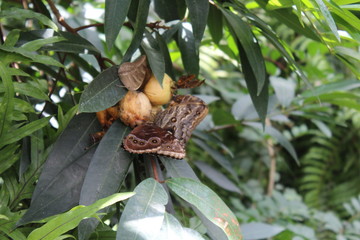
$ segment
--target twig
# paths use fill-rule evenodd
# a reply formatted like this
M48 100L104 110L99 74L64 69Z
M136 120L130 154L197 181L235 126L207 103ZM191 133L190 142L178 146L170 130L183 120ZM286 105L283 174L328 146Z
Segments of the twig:
M274 141L270 138L266 140L268 153L269 154L270 162L269 178L268 182L267 193L268 196L272 196L273 191L275 183L276 165L276 156L274 148L273 142ZM271 126L271 122L270 121L267 117L265 121L267 126Z
M80 30L86 29L92 27L96 27L105 25L102 23L93 23L95 24L91 24L79 27L74 29L75 32L82 31Z
M61 25L65 27L66 30L72 33L76 34L76 33L75 29L71 27L71 26L67 24L63 16L61 16L60 12L58 10L55 5L52 1L53 0L46 0L48 3L52 11L56 17L58 21Z

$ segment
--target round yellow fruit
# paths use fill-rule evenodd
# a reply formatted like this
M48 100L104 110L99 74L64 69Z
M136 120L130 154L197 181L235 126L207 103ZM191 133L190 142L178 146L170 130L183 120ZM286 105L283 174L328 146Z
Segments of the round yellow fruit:
M143 91L149 99L153 106L154 105L162 105L166 104L171 100L172 94L172 87L174 84L173 80L166 74L164 74L164 77L162 83L163 87L162 88L159 82L155 77L153 74L145 86Z
M141 125L150 120L152 113L152 106L148 98L144 93L135 91L128 91L124 98L120 101L119 105L120 111L119 117L124 124L129 126L133 128L137 126Z

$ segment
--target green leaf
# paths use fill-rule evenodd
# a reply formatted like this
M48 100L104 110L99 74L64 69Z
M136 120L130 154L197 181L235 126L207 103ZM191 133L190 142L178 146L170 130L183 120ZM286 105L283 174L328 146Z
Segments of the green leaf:
M76 114L78 109L78 105L73 106L72 108L68 110L66 114L64 115L62 110L61 105L58 105L58 119L59 127L57 133L58 134L60 134L66 127Z
M341 18L347 23L351 26L359 31L360 31L360 19L352 13L352 12L338 6L335 2L331 1L326 1L323 3L325 3L331 12L332 12Z
M4 172L9 168L18 160L19 160L19 153L16 151L18 150L20 145L16 144L12 144L10 145L9 145L0 150L0 174Z
M14 47L18 40L20 35L21 30L19 29L14 29L12 30L7 34L4 44L6 46Z
M322 0L315 0L315 1L318 6L320 10L320 11L325 19L330 29L338 41L339 43L340 41L340 37L338 33L337 27L333 18L332 17L330 12L328 8Z
M120 193L114 194L108 197L99 200L93 204L87 207L81 206L76 207L69 211L63 214L61 214L53 218L41 227L36 229L29 234L28 240L52 240L64 233L76 227L80 222L84 218L93 216L99 210L105 207L112 205L117 202L122 201L133 196L135 193L130 192L126 193Z
M208 28L214 42L214 43L219 44L219 43L223 36L223 17L221 12L218 8L211 4L210 6L208 19L207 22Z
M157 236L161 228L163 222L165 211L165 205L168 201L168 195L162 186L152 178L148 178L140 183L133 191L137 194L128 201L122 214L118 227L116 239L120 240L123 239L135 239L140 236L143 236L143 238L152 239Z
M204 33L208 17L209 8L209 4L210 5L208 0L185 0L187 6L189 10L189 14L193 31L193 35L195 40L195 47L197 53Z
M136 20L134 28L134 33L132 41L123 58L122 63L125 62L129 62L133 54L139 46L143 38L143 34L145 30L146 24L147 19L149 10L150 0L139 0L139 3L137 11Z
M159 82L161 84L164 77L165 69L165 65L164 58L161 51L159 46L158 43L149 32L145 31L145 36L141 44L141 45L145 52L151 69L155 77Z
M126 90L120 81L118 75L118 66L114 66L107 69L98 75L88 86L84 91L80 98L79 105L79 112L97 112L105 109L114 105L126 94Z
M360 61L360 53L356 51L353 49L340 46L335 46L334 48L336 52L336 53L346 56L348 56L358 61Z
M181 24L181 28L178 30L178 34L177 43L181 52L181 56L184 67L188 74L193 74L198 75L199 71L199 56L197 50L196 51L195 41L190 23L185 22Z
M90 135L102 129L95 114L80 114L75 116L60 136L54 145L44 165L32 197L31 205L21 220L16 225L21 225L32 221L36 221L68 210L79 203L80 193L85 176L92 157L96 149L91 139Z
M100 142L88 168L81 191L79 204L84 205L88 205L93 203L99 199L105 197L118 191L123 183L128 172L132 159L129 153L122 148L122 139L128 134L130 129L122 124L119 120L113 123ZM79 239L87 239L99 223L97 219L87 219L81 222L78 229Z
M242 59L246 58L246 64L241 60L242 65L246 65L246 68L251 68L255 79L251 78L251 82L252 81L256 80L257 85L256 93L257 97L260 94L265 86L266 80L266 72L264 60L262 56L261 50L257 40L248 24L243 21L239 16L225 9L221 9L230 27L235 35L234 38L238 40L238 45L241 45L241 50L239 49L240 54ZM250 81L250 79L247 80Z
M256 110L264 128L265 123L265 120L267 112L269 98L268 94L268 86L269 82L266 78L265 84L262 90L258 96L257 91L257 83L255 80L255 76L253 71L249 65L248 59L243 55L245 54L240 54L241 64L242 62L242 68L251 99ZM239 45L239 50L240 48L242 53L243 51L242 46Z
M301 94L302 95L300 96L305 98L318 96L322 94L329 93L335 91L342 91L354 89L360 87L360 82L357 80L343 80L345 81L341 81L325 84L323 84L311 90L306 91Z
M117 36L118 35L127 15L130 6L131 0L115 0L117 1L110 0L106 0L105 3L105 22L104 20L105 28L105 34L107 45L107 46L110 50L113 46Z
M14 106L14 93L15 95L13 83L11 77L11 75L6 70L10 68L1 63L0 61L0 77L3 83L4 87L4 94L1 102L0 103L0 135L1 139L3 137L8 125L11 122L10 117L12 114Z
M43 100L49 101L49 98L47 94L45 93L40 89L34 86L33 84L27 83L14 82L14 84L15 92L32 97L42 100ZM1 92L1 87L0 90Z
M27 58L31 59L34 62L42 63L47 65L51 65L59 67L64 67L61 63L51 57L48 56L35 54L34 52L25 50L26 49L11 47L7 47L3 45L1 46L0 44L0 50L2 50L11 53L15 53ZM6 59L7 62L18 61L19 61L18 59L13 57L12 55ZM26 60L19 60L21 61L25 61Z
M0 147L2 147L8 144L16 142L27 136L40 129L47 125L51 117L48 117L40 119L33 121L17 129L7 132L5 132L0 143Z
M43 24L47 26L48 26L56 31L58 30L58 26L47 17L39 13L35 12L31 10L24 9L18 8L12 8L8 10L2 10L0 14L0 19L5 18L13 18L27 20L28 18L32 19L34 18L36 19Z
M56 36L45 39L41 39L35 40L28 42L20 47L20 48L25 50L28 51L36 51L38 50L45 45L54 43L66 40L64 37Z
M212 222L223 230L229 240L236 239L242 239L239 224L236 217L216 193L206 186L199 182L191 179L183 178L174 178L166 181L167 186L174 192L183 199L193 205L202 213Z

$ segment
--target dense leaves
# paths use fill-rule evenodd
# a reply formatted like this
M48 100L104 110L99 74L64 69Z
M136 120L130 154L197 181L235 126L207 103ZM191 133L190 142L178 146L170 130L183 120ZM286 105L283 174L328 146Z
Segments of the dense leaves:
M230 239L360 239L359 214L360 210L359 163L360 120L359 83L360 72L359 35L360 26L358 1L290 0L281 1L133 0L124 0L99 2L78 0L64 1L2 1L0 5L0 239L203 239L225 240ZM186 159L178 160L162 156L128 153L123 147L123 140L131 129L118 120L119 112L110 114L107 122L101 127L95 113L106 109L119 110L118 103L128 91L118 77L119 64L136 60L141 55L146 55L149 68L160 84L166 72L174 80L192 78L205 83L193 89L176 89L176 83L172 87L173 94L196 94L208 104L209 112L186 144Z

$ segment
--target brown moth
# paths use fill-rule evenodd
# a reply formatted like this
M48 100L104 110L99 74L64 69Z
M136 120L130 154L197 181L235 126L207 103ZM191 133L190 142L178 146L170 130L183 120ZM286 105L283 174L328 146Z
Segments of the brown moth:
M152 153L166 156L178 159L184 158L186 154L185 148L186 144L190 137L192 132L208 113L208 107L202 100L194 96L188 95L179 95L174 96L168 107L164 110L156 114L154 121L134 128L124 140L124 147L128 152L141 154L144 153Z
M180 77L176 83L176 89L181 89L179 88L186 89L193 88L197 87L201 85L206 81L204 80L200 80L195 77L197 76L193 74L191 75L185 75Z
M151 153L168 156L174 158L181 159L185 157L185 150L183 144L177 139L169 132L153 124L148 123L137 127L124 139L124 147L127 151L140 154L145 153Z
M118 74L121 81L127 89L133 91L137 90L143 86L150 77L151 73L147 64L146 57L146 55L143 55L133 62L126 62L120 65L118 70Z

